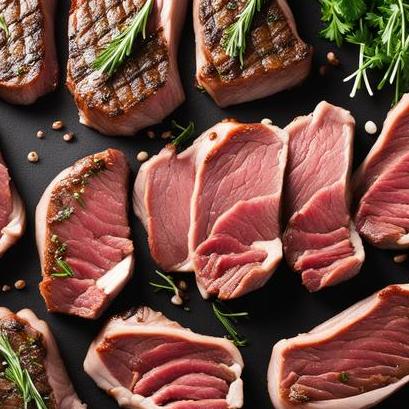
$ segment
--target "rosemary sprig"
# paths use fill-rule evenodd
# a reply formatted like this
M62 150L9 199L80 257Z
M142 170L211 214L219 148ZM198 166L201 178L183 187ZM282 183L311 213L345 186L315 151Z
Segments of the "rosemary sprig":
M217 301L212 303L213 312L216 317L228 333L227 338L231 340L234 344L239 347L243 347L248 345L248 340L243 336L239 333L234 324L238 323L237 318L248 317L248 313L246 312L234 313L230 312L222 311L223 305L221 302Z
M113 39L97 57L93 64L93 68L107 74L108 76L112 76L124 62L126 58L130 56L133 48L134 43L139 35L141 34L144 40L146 37L146 30L148 18L153 8L154 0L147 0L141 9L136 14L131 24Z
M73 277L74 273L71 267L67 262L60 258L56 258L56 263L60 270L51 274L53 277L60 278L66 278Z
M173 280L173 278L162 273L155 269L155 273L161 277L167 284L162 284L154 282L148 282L150 286L155 287L156 291L165 290L169 291L173 293L177 296L180 296L180 291L177 287Z
M7 24L3 15L0 15L0 29L4 31L7 39L9 36L9 30Z
M172 127L173 127L181 131L181 132L172 142L173 146L178 146L184 143L190 139L193 135L195 130L195 126L193 122L191 120L186 128L180 125L175 121L172 121Z
M0 335L0 352L3 356L4 359L7 364L7 368L4 371L6 379L15 384L20 393L24 403L24 409L27 409L29 403L33 401L35 402L37 409L48 409L43 399L34 384L28 371L22 368L19 356L13 349L6 334L2 333Z
M247 37L250 31L255 14L260 11L264 0L248 0L246 5L237 17L235 22L226 29L222 38L222 45L226 52L226 54L233 58L238 57L242 67L244 63L244 56L247 45Z

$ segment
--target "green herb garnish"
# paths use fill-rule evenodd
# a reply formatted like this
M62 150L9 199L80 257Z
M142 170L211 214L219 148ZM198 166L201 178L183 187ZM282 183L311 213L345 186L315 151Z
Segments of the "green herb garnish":
M65 207L57 213L56 217L55 215L55 220L59 222L65 221L66 220L70 218L74 211L74 208L72 207Z
M225 50L227 55L233 58L239 57L239 59L242 67L244 63L244 56L247 45L247 37L250 31L255 14L260 11L264 0L248 0L243 9L237 17L235 22L226 29L222 38L222 45Z
M7 24L3 15L0 15L0 29L4 31L7 39L9 36L9 30Z
M248 340L239 333L235 326L238 323L237 318L248 317L249 314L247 312L233 313L227 310L221 302L217 301L212 303L213 312L216 317L228 333L227 338L231 340L234 344L239 347L243 347L248 345ZM221 311L224 307L225 311Z
M172 127L173 127L181 131L181 132L172 142L173 145L176 146L180 145L184 143L191 138L194 133L195 129L195 125L194 124L191 120L186 128L180 125L175 121L172 121Z
M133 49L134 43L140 34L144 40L146 37L146 30L148 18L152 10L154 2L153 0L147 0L141 9L138 11L131 24L111 41L97 57L93 64L93 68L107 74L108 76L112 76L124 62L126 58L130 56Z
M85 207L85 203L82 197L82 193L84 192L74 192L73 197L80 205L81 207Z
M343 383L347 383L349 381L350 377L348 373L346 372L341 372L339 375L339 381Z
M3 356L4 359L7 364L7 367L4 372L4 377L14 384L15 384L20 393L24 403L24 409L27 409L29 403L33 401L36 405L37 409L48 409L43 399L35 386L27 369L22 368L19 356L13 349L6 334L2 332L0 335L0 352Z
M50 274L54 277L59 278L67 278L72 277L74 276L74 272L69 264L64 260L60 258L56 258L56 263L59 269L60 270Z
M180 290L179 290L174 282L173 278L162 273L157 270L154 272L168 284L164 284L153 282L148 282L150 286L155 287L156 291L166 290L171 292L175 294L173 295L180 296Z

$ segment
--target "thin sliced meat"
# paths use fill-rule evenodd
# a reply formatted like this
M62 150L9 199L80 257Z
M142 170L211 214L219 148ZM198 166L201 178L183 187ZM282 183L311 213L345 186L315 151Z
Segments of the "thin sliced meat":
M85 370L98 385L118 401L121 406L132 409L159 409L163 407L174 409L192 408L227 409L241 408L243 404L242 382L240 378L243 365L241 354L229 340L196 334L146 307L141 308L116 317L110 321L91 345L84 363Z
M128 222L128 190L129 168L124 154L117 150L109 149L103 152L85 157L58 175L44 193L37 207L36 218L36 228L37 244L41 261L43 277L40 289L50 311L71 314L93 319L97 318L122 289L131 277L134 262L133 249ZM66 274L67 269L71 270L71 274Z
M282 340L274 346L268 374L269 390L275 409L288 409L296 407L308 409L366 409L372 407L409 382L409 285L392 285L355 305L309 332L287 340Z
M351 278L358 273L364 260L364 252L361 240L356 232L349 213L350 194L349 189L349 181L352 163L353 138L355 122L349 112L322 101L316 108L313 114L295 119L287 128L290 136L289 149L289 157L286 174L285 197L288 224L283 237L285 255L288 262L295 271L301 274L303 283L309 291L317 291L325 287L334 285Z

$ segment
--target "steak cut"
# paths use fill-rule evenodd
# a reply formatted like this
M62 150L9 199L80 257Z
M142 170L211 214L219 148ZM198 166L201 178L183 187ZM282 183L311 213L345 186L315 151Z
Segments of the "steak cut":
M281 340L274 346L268 373L269 392L275 409L307 408L312 409L366 409L374 406L409 382L409 285L393 285L356 304L342 313L317 327L307 334L302 334L294 338Z
M243 362L239 351L231 342L223 338L218 338L196 334L174 322L169 320L161 314L146 307L141 308L111 319L90 347L84 363L84 369L91 378L123 407L130 409L159 409L164 407L168 409L230 409L241 408L243 404L243 386L241 376Z
M0 28L0 97L11 103L18 104L31 104L40 97L56 88L58 80L58 69L54 33L54 17L56 4L56 0L32 0L28 1L16 0L2 0L0 4L0 15L4 18L8 33Z
M353 140L355 121L349 112L322 101L311 115L297 118L286 128L290 134L288 166L286 171L285 198L288 224L283 237L285 257L292 268L301 274L303 283L309 291L317 291L325 287L337 284L352 277L358 273L365 257L361 240L356 232L349 213L350 194L349 189L349 181L352 163Z
M96 319L123 288L131 277L134 263L133 249L128 222L128 188L129 168L124 154L117 150L109 149L103 152L88 156L62 172L53 180L44 193L37 207L36 216L36 237L42 268L43 280L40 286L41 293L45 300L49 311L76 315L85 318Z
M23 370L27 370L35 386L49 409L86 409L86 405L82 404L74 390L66 372L63 362L58 351L58 347L48 326L44 321L39 320L31 310L25 309L20 311L16 314L5 308L0 308L0 333L7 338L13 351L18 354L20 364ZM20 409L25 407L23 399L15 384L5 375L7 364L0 351L1 360L0 365L0 407L6 409ZM33 402L29 402L26 409L34 409L38 406Z
M196 77L198 85L204 88L220 107L224 107L265 97L295 86L305 79L309 73L311 67L312 53L312 47L304 43L298 35L293 15L285 0L271 0L265 1L262 10L256 14L247 43L243 67L238 58L232 58L227 55L223 47L225 39L224 32L236 19L246 5L246 0L223 0L219 1L203 0L194 0L194 23L196 39L196 58L197 68Z
M115 0L96 2L89 0L72 0L69 22L69 52L67 85L74 97L79 110L80 122L108 135L134 135L138 130L160 122L184 101L184 94L179 76L177 64L177 53L180 34L183 27L188 0L155 0L147 30L147 36L145 40L138 37L132 54L111 78L106 74L94 69L93 64L97 56L122 28L129 25L138 11L142 8L147 0L131 0L126 2Z
M409 94L406 94L388 115L381 134L366 158L355 174L353 180L354 191L356 199L360 200L355 218L358 231L364 238L377 247L390 249L409 248L409 184L408 180L409 162Z
M134 193L134 210L144 224L148 232L151 253L156 262L167 271L195 271L198 285L204 298L213 295L223 299L235 298L261 287L269 279L282 257L279 218L282 185L287 155L288 134L276 127L260 124L243 124L232 121L225 121L214 126L200 136L191 147L178 155L173 146L168 146L158 155L142 166L136 181Z
M0 257L23 235L26 223L26 216L23 203L12 182L11 181L9 173L1 154L0 155Z

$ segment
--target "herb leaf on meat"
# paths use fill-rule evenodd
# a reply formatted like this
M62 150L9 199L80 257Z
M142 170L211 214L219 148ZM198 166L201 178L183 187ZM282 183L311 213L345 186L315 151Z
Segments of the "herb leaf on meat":
M0 29L4 31L7 39L9 36L9 30L7 24L3 15L0 15Z
M56 258L56 263L59 269L60 270L53 273L52 272L52 276L58 278L67 278L72 277L74 276L74 272L71 267L67 262L60 258Z

